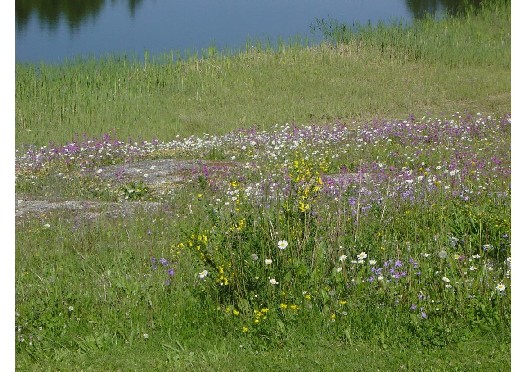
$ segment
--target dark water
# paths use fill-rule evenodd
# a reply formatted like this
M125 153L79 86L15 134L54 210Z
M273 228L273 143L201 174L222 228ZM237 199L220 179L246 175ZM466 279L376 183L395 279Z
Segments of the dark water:
M175 50L182 54L201 51L211 46L224 50L239 50L256 41L275 44L281 39L287 42L294 38L313 43L321 41L323 35L312 31L317 19L332 19L349 24L356 23L361 24L396 21L409 22L428 13L439 15L449 12L457 12L464 0L45 0L16 0L16 39L15 46L17 62L60 62L80 56L86 57L125 53L133 56L142 57L147 50L152 55Z

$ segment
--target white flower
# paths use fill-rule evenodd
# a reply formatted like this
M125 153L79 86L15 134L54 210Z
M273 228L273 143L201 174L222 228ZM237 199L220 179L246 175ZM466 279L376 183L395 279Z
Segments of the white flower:
M277 281L275 280L277 279L271 278L269 282L271 283L269 284L276 285L280 283Z
M497 290L501 292L503 292L506 288L504 284L503 283L499 283L496 287Z
M268 265L272 264L273 260L272 262L272 259L265 259L264 262L267 266Z
M146 333L144 333L143 336L144 339L148 339L149 337L150 336Z
M443 278L442 276L442 281L444 281L446 283L450 283L450 279L444 276Z
M288 242L285 240L282 240L278 241L278 247L280 250L284 250L288 245Z
M336 270L338 273L342 271L344 269L342 267L338 267Z
M445 250L441 250L438 254L439 258L445 259L447 256L447 252Z
M68 309L70 312L74 310L73 306L69 306Z
M344 254L340 256L339 259L340 262L344 262L347 258L347 255Z
M206 278L208 276L208 272L206 269L204 270L198 274L199 278L202 279Z
M251 254L251 259L255 261L258 260L258 255L256 254Z
M47 223L43 225L45 228L50 228L50 224L48 223Z
M384 277L380 275L380 276L377 277L378 282L379 281L381 281L385 278Z
M378 262L375 260L369 260L369 264L372 265L374 265Z
M361 253L357 255L357 259L360 260L365 260L363 259L367 258L367 254L365 252L361 252Z

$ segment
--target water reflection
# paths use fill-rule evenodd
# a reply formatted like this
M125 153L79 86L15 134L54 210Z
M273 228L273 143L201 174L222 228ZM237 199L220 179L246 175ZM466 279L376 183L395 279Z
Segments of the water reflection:
M83 23L89 19L95 19L104 7L106 0L49 0L45 1L39 0L16 0L15 5L15 11L16 25L18 30L23 30L27 25L33 14L37 17L41 28L46 28L50 30L55 30L61 20L65 21L72 32L76 31ZM482 0L405 0L408 9L414 18L421 18L427 13L434 14L448 12L455 14L462 12L466 3L473 5L479 5ZM133 18L137 9L143 0L123 0L127 2L130 15ZM120 0L108 0L112 5ZM273 6L270 2L269 6Z
M71 31L76 31L87 19L96 19L106 3L106 0L49 0L45 1L39 0L16 0L15 5L15 17L17 29L22 30L26 27L33 14L38 18L41 28L47 28L50 30L55 30L62 19L66 22ZM130 16L134 17L137 8L143 0L127 0ZM114 3L118 0L110 0L110 3Z
M471 0L467 1L451 0L405 0L408 9L411 13L413 17L417 19L422 18L429 14L447 13L456 15L461 14L470 6L479 6L483 0Z

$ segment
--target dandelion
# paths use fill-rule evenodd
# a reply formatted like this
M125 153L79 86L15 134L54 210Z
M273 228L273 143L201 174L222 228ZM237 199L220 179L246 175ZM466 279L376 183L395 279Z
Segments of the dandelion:
M198 274L199 278L202 279L206 278L208 276L208 272L206 269L204 270Z
M251 258L253 261L257 261L258 259L258 255L257 254L253 254L252 253Z
M277 282L275 278L271 278L269 281L271 285L275 285L279 284L278 280Z
M367 254L365 252L361 252L361 253L357 255L357 259L360 261L363 261L366 257L367 259Z
M278 241L278 247L280 250L284 250L288 245L288 242L285 240L282 240Z
M499 292L503 292L506 288L504 284L503 283L499 283L496 287L496 288Z

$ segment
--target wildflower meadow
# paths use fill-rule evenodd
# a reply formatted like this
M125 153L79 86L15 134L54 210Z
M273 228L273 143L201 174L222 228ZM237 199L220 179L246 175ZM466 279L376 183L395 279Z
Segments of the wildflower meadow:
M42 213L37 219L21 219L16 245L25 249L17 254L17 353L41 358L53 349L107 350L113 345L160 340L181 329L207 327L220 335L229 335L252 345L287 345L302 331L344 343L369 342L387 347L393 343L439 348L481 336L509 341L511 320L510 177L510 116L463 115L458 113L441 119L423 117L349 125L301 126L287 124L268 131L238 130L223 136L194 136L167 142L128 143L108 137L84 140L57 147L31 147L17 154L17 192L34 194L57 191L56 182L64 184L61 195L129 203L131 194L137 202L160 202L161 212L88 220L55 212ZM111 164L133 164L165 158L167 154L197 161L193 171L173 184L150 185L148 172L124 187L117 171L109 180L100 171ZM205 163L228 167L228 171L214 178ZM43 263L55 256L55 263L50 267Z
M259 371L506 371L511 369L511 1L488 0L460 15L415 20L414 25L344 26L331 19L317 22L327 40L317 46L281 45L275 49L249 46L238 53L212 52L182 60L174 53L137 62L125 57L71 61L62 65L16 64L15 239L15 352L17 370L118 371Z

